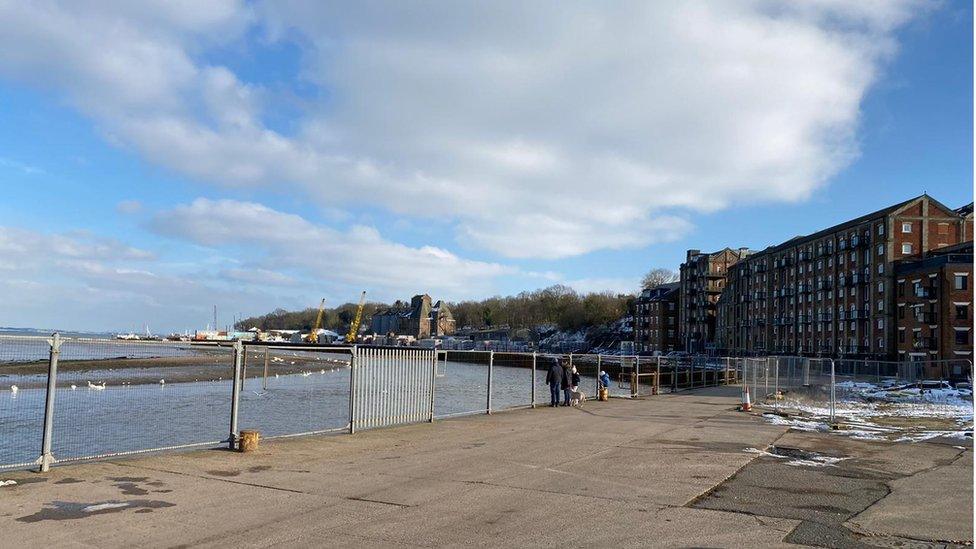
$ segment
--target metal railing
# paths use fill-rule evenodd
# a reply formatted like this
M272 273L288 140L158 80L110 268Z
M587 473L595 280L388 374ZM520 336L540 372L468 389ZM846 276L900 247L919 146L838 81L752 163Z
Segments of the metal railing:
M554 361L575 369L579 379L578 391L593 400L604 387L612 397L630 398L736 382L742 370L735 359L715 359L455 350L445 351L415 347L328 346L253 342L198 343L69 338L55 334L50 337L0 336L0 470L37 466L43 472L55 464L172 450L236 445L242 429L256 429L266 438L367 430L465 415L535 407L550 400L545 374ZM611 380L604 386L601 375Z
M546 373L554 362L576 369L579 391L592 400L605 388L611 397L634 398L721 385L741 384L756 403L777 409L790 401L829 407L832 419L837 398L852 383L870 378L876 383L915 381L938 374L950 380L971 377L972 367L968 361L937 363L894 363L782 357L755 358L671 357L438 350L418 347L330 346L244 342L209 344L68 338L55 334L51 337L0 336L0 470L36 466L45 472L53 464L179 449L224 446L236 448L241 429L256 429L266 438L355 431L536 406L550 402Z

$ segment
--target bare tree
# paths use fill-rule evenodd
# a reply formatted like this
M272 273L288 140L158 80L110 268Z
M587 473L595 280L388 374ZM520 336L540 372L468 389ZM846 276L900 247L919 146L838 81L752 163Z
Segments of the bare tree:
M673 270L662 268L653 268L645 274L642 280L642 289L654 288L660 285L675 282L679 280L679 273Z

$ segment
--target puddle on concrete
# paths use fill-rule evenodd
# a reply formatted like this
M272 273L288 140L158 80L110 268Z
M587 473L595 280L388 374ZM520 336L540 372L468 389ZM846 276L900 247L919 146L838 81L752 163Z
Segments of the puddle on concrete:
M136 484L131 482L123 482L119 483L116 483L115 486L120 489L121 493L125 495L146 495L150 492L148 490L141 488Z
M91 503L55 501L48 503L39 511L33 514L17 518L17 522L34 523L49 520L68 520L81 519L96 515L120 512L131 509L139 510L144 509L149 510L172 507L176 504L160 500L154 500L138 499L140 500L116 501L110 501Z
M60 485L67 484L71 484L84 482L83 480L75 478L68 477L55 482L54 484Z
M238 470L232 470L228 471L222 470L208 470L207 473L214 476L223 477L233 477L238 476L242 473Z
M261 465L257 466L253 466L248 469L249 472L260 472L269 470L273 467L266 465Z
M106 477L107 480L118 482L128 482L132 483L137 482L144 482L150 479L148 477Z

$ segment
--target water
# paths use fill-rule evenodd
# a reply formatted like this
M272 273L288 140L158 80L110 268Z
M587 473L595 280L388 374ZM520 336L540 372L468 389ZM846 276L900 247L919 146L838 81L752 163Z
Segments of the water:
M62 343L60 359L64 361L79 360L92 360L118 358L146 358L191 356L206 351L207 347L193 346L186 342L125 341L121 340L85 338L87 339L64 339ZM48 360L50 349L48 338L16 336L0 336L0 364L39 362Z
M53 452L56 459L62 460L198 443L214 443L228 439L232 388L230 365L222 368L224 380L146 385L116 385L104 371L85 372L86 376L111 380L104 390L92 389L80 381L74 390L60 383L56 391L53 439ZM254 377L260 368L251 367L242 390L239 407L239 429L259 429L265 437L347 428L349 421L349 369L315 370L306 374L269 376L265 391L261 377ZM0 390L0 466L34 461L40 453L44 408L45 390L39 389ZM435 380L434 414L439 417L465 413L483 413L487 406L487 366L479 364L448 362L440 364L440 375ZM492 409L497 410L531 404L532 369L495 365L493 372ZM545 372L536 372L536 403L548 404L548 387L544 384ZM582 386L592 396L595 378L584 376Z

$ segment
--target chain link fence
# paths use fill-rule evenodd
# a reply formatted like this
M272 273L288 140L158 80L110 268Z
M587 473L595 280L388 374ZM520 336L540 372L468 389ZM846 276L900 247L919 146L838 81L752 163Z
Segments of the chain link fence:
M908 405L917 404L921 414L939 414L939 406L957 408L960 400L968 398L971 406L971 387L972 365L968 360L929 361L924 363L888 361L773 356L741 359L743 401L776 413L801 414L817 418L825 418L833 425L841 414L848 419L888 406L888 411L881 410L878 414L911 416L913 411Z

